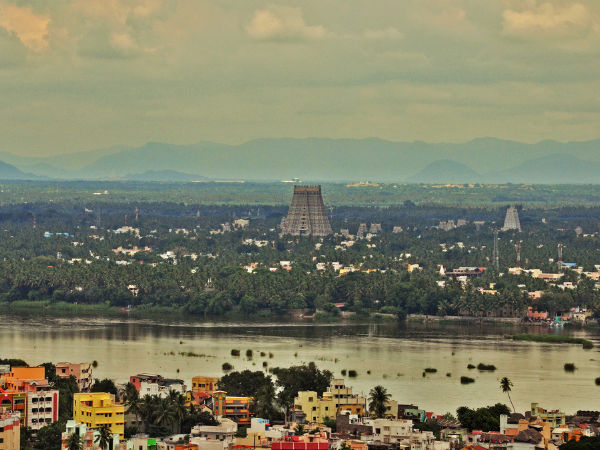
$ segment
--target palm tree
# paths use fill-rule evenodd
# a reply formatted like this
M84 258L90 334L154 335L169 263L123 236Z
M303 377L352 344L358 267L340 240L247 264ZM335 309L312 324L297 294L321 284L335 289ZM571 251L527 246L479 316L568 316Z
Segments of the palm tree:
M301 435L305 434L305 428L303 424L297 424L295 429L295 433L297 436L301 436Z
M369 396L369 409L372 415L373 415L377 418L381 418L385 417L386 411L386 403L390 400L391 396L383 386L379 385L371 389Z
M66 442L67 446L67 450L81 450L83 447L83 443L82 439L78 434L74 433L73 433L67 438Z
M107 425L103 425L98 429L99 433L97 437L96 435L95 441L99 446L103 450L107 450L112 440L112 433L110 429Z
M503 393L506 393L512 406L513 410L514 411L516 410L515 409L514 405L510 396L511 389L513 385L513 384L509 378L505 377L503 377L500 382L500 386L502 390Z

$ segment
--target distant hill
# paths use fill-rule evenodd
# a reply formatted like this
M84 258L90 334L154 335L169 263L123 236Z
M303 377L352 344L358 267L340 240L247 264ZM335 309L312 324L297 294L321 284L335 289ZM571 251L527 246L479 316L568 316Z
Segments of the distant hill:
M483 177L466 165L452 160L438 160L429 164L414 175L405 180L410 183L465 183L481 181Z
M33 179L40 178L32 174L26 173L22 171L16 167L10 164L0 161L0 179L8 180L12 180L23 179L21 180L29 179Z
M533 184L542 183L551 183L560 184L578 183L600 184L600 162L589 161L583 160L571 155L561 154L555 154L530 160L511 168L511 169L490 174L487 178L496 182L528 183Z
M137 181L149 181L172 182L188 182L201 180L205 180L207 178L200 176L181 172L167 169L168 170L151 170L141 173L127 175L122 178L126 180Z
M594 178L588 169L600 161L600 140L561 143L554 141L544 141L533 144L490 138L481 138L462 143L395 142L379 139L276 138L252 140L235 146L204 141L188 145L151 142L138 147L114 147L97 151L43 158L32 158L0 153L0 157L24 171L57 178L104 179L123 179L133 176L159 178L159 173L166 170L191 175L202 174L213 179L238 179L272 181L297 177L304 180L323 181L343 181L374 180L386 182L448 180L455 182L468 182L476 180L483 182L519 182L528 180L532 183L580 182ZM575 161L575 166L565 167L565 155Z

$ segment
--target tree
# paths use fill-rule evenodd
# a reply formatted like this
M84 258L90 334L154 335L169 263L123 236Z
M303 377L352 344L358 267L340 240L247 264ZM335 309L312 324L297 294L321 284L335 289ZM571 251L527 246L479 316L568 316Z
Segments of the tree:
M95 439L94 442L98 444L99 448L103 450L107 450L113 438L112 433L110 429L107 425L102 425L98 430L98 434Z
M303 424L297 424L295 429L295 433L297 436L301 436L301 435L305 434L305 429Z
M500 386L503 393L506 393L514 411L515 411L515 409L514 405L510 396L511 389L513 385L513 384L509 378L505 377L503 377L500 382Z
M560 450L597 450L600 446L600 437L583 437L578 441L573 440L564 444L559 447Z
M277 378L277 385L282 388L277 396L280 403L284 408L286 412L293 406L293 402L299 391L316 391L318 395L322 395L329 385L333 376L331 372L327 370L322 371L317 368L314 362L311 362L307 365L297 366L293 366L289 368L274 368L273 373Z
M391 396L383 386L379 385L371 389L369 396L369 408L371 415L377 418L384 418L386 414L386 403L390 400Z
M67 446L67 450L81 450L83 446L83 442L81 437L77 434L73 433L67 438L66 442Z
M510 409L504 404L497 403L496 405L479 408L475 410L465 407L461 407L457 409L457 416L462 426L472 431L475 429L485 431L499 431L499 417L503 414L507 415L510 414Z
M62 443L62 431L65 426L65 422L61 421L57 421L38 430L35 441L34 446L35 449L44 450L60 450Z
M91 389L91 392L103 392L112 394L117 395L117 389L115 383L110 379L106 378L102 380L95 379L94 383Z

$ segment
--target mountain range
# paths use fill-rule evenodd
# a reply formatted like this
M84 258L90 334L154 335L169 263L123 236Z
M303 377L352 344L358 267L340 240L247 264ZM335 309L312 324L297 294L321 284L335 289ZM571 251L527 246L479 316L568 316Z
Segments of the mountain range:
M238 146L208 142L185 145L151 142L138 147L117 146L104 149L46 157L25 157L6 152L0 152L0 160L5 163L0 169L0 179L28 178L129 180L185 182L208 179L240 179L262 181L272 181L297 177L306 181L348 181L365 180L389 182L456 183L600 183L600 140L573 142L542 141L534 144L491 138L481 138L462 143L395 142L379 139L274 138L248 141ZM10 166L15 170L2 169Z

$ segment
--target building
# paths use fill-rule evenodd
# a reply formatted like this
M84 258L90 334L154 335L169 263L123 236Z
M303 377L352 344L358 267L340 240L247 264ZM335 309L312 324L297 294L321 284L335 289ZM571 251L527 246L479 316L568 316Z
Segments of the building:
M216 391L213 395L213 399L212 403L213 409L213 414L218 417L222 417L230 419L239 425L250 425L252 416L251 412L254 401L254 397L237 397L227 396L226 392L222 391Z
M92 364L87 362L81 363L60 362L56 364L56 375L63 378L67 378L73 376L77 381L80 392L89 392L93 383Z
M238 424L228 418L221 418L219 425L212 426L204 425L196 425L191 429L190 442L202 447L202 441L216 441L221 443L220 448L227 449L234 442L236 433L238 429Z
M63 432L61 438L62 441L61 450L68 450L67 439L73 434L80 436L82 440L82 445L81 450L99 450L100 448L98 443L96 440L99 434L99 431L90 429L85 424L79 423L74 420L68 420L66 424L65 432ZM120 435L114 432L112 436L112 441L109 442L109 449L117 450L120 440Z
M336 413L341 409L349 409L349 407L354 406L362 407L363 413L367 410L366 405L367 401L365 397L353 393L353 389L345 385L344 379L332 379L331 383L327 390L323 395L323 398L331 397L332 398L336 408ZM359 412L355 410L356 413L360 414Z
M366 223L360 223L356 234L357 239L363 239L367 232L367 227Z
M175 379L165 378L157 374L152 374L142 373L130 377L130 382L135 386L141 398L147 395L158 395L164 398L169 394L169 391L175 391L185 395L186 387L182 379Z
M220 379L217 377L196 376L192 378L192 392L197 393L201 392L213 395L212 394L218 390L218 383Z
M35 430L39 429L58 420L59 392L52 387L45 378L45 367L13 367L9 373L5 373L0 379L4 388L0 395L0 407L19 412L21 426L28 426Z
M304 422L315 423L324 423L325 418L335 418L336 416L337 408L332 395L326 396L319 398L316 391L299 391L297 396L294 400L294 410L293 415L295 420L302 423Z
M530 412L532 417L536 417L540 420L544 422L548 422L552 428L564 425L566 424L566 414L557 410L548 411L540 407L538 403L532 403Z
M522 231L521 228L518 212L516 208L511 206L507 209L505 218L504 225L500 231L516 230L520 232Z
M21 415L17 412L9 411L3 412L0 408L0 450L20 450L20 421Z
M106 424L111 430L112 433L120 435L121 440L124 436L124 406L115 402L114 395L107 393L74 393L73 419L77 422L85 425L90 429L96 429Z
M310 435L305 434L301 436L290 436L278 441L273 442L271 445L272 450L329 450L329 440L324 434Z
M327 215L321 192L321 186L295 186L292 201L287 216L283 219L281 224L282 230L282 235L305 236L313 236L320 237L329 235L333 233Z

